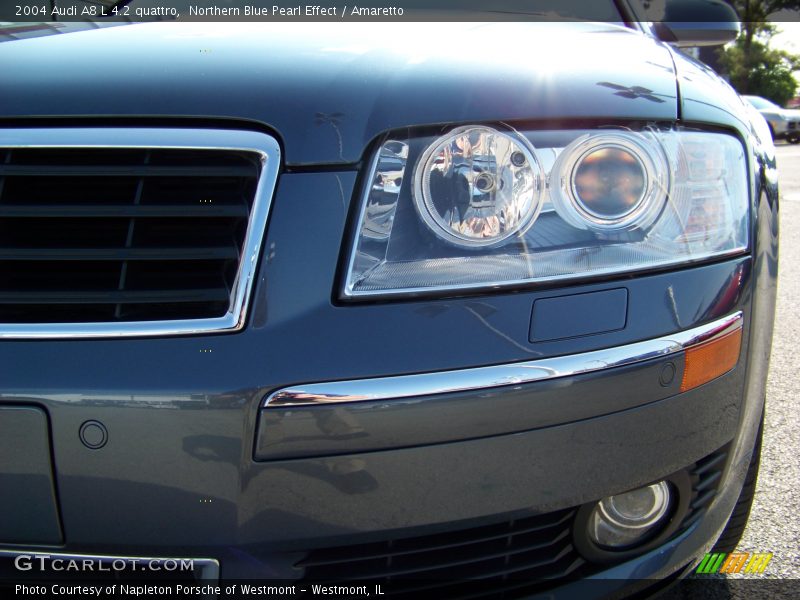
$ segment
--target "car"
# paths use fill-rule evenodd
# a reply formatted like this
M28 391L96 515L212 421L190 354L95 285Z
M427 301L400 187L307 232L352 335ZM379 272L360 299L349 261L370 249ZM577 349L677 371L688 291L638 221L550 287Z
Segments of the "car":
M758 111L767 121L772 135L774 139L784 139L790 143L795 144L800 143L800 110L795 110L785 109L762 97L749 95L741 96Z
M773 142L766 124L721 77L681 48L727 42L739 32L735 16L724 2L680 2L682 20L653 22L638 18L638 5L609 1L590 3L545 2L547 20L433 23L143 22L69 32L68 24L0 43L0 311L0 570L5 580L28 585L82 581L195 585L264 581L297 593L323 581L335 592L456 597L522 597L541 592L580 597L652 593L695 570L704 553L735 550L751 506L758 467L776 293L778 233L778 184Z

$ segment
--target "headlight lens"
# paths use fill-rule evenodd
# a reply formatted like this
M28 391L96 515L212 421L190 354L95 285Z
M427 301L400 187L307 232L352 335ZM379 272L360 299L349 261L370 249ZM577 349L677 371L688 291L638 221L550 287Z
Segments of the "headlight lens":
M612 146L592 150L582 157L580 163L576 166L572 181L573 191L578 202L591 216L604 220L618 219L627 215L640 205L644 196L647 179L647 173L636 156L627 150Z
M562 219L577 228L611 231L648 227L661 212L668 196L669 182L665 156L657 142L648 135L633 136L615 133L582 136L562 151L551 175L551 196L555 207Z
M485 127L467 127L458 129L434 142L423 154L416 169L413 194L416 207L422 220L444 241L466 249L495 246L511 237L523 234L534 221L541 206L541 169L528 143L524 138Z
M386 141L374 158L359 213L359 225L350 256L343 296L366 297L469 289L580 278L695 262L745 251L749 241L747 167L743 145L734 136L683 129L532 131L519 133L498 127L472 126L455 129L443 136Z

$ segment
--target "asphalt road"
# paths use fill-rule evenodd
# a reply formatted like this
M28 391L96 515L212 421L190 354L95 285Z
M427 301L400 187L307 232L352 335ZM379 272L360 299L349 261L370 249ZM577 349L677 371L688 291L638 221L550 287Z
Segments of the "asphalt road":
M781 143L776 148L781 189L779 271L777 311L767 391L767 409L760 470L754 503L745 533L737 549L746 552L773 552L773 557L763 574L734 574L696 575L662 596L664 600L745 600L760 599L779 600L800 598L800 410L800 356L797 351L800 346L800 146Z
M777 312L768 384L766 422L760 470L755 501L747 528L739 548L750 552L773 552L774 556L763 577L800 579L800 410L800 357L797 352L800 347L800 145L781 144L776 148L781 189L779 272Z

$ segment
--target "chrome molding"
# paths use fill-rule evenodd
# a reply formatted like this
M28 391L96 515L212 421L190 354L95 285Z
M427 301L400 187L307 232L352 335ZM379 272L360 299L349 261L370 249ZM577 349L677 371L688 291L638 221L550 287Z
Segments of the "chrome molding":
M743 327L742 312L737 312L724 318L695 328L654 339L606 349L559 357L515 363L459 370L379 378L300 385L278 390L266 398L263 408L283 408L336 403L389 400L516 385L592 372L631 364L680 352L690 347L718 338Z
M155 321L82 323L15 324L0 323L0 339L46 339L107 338L179 335L237 331L244 325L265 229L280 165L280 146L272 136L252 131L214 129L131 128L38 128L34 129L0 129L0 148L114 148L206 150L225 150L251 152L260 156L261 169L249 220L238 271L231 294L228 312L224 316L211 318Z

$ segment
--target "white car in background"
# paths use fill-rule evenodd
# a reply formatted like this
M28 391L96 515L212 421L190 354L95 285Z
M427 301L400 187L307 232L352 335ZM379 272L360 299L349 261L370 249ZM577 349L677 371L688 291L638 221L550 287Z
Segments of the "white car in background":
M762 97L758 96L745 95L741 96L761 113L768 122L773 139L785 139L790 143L795 144L800 143L800 110L791 110L782 108L770 101Z

